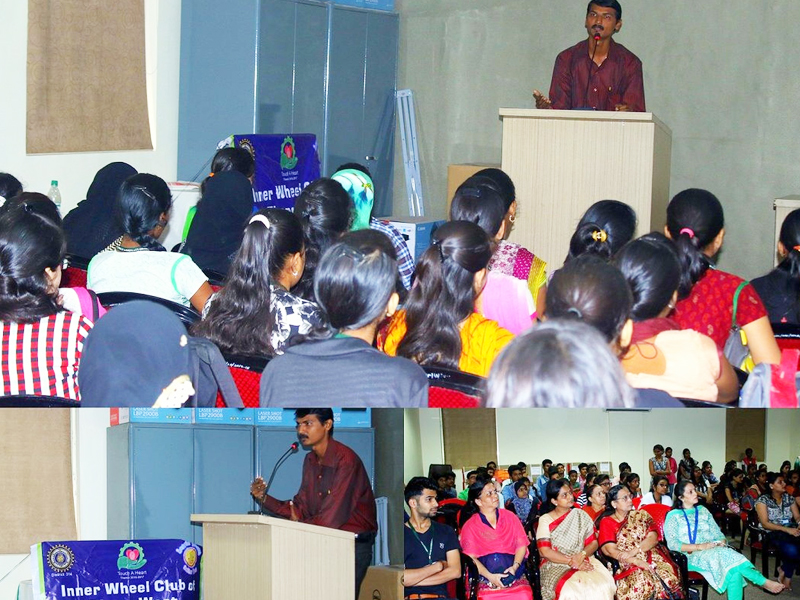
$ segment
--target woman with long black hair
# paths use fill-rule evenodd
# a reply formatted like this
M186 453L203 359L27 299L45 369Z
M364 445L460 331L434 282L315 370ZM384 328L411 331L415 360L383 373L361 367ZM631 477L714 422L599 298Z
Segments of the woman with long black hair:
M465 221L451 221L438 228L432 237L432 244L421 257L417 265L415 286L411 290L404 310L398 312L390 326L382 347L387 354L407 357L421 365L433 365L463 371L481 376L487 376L493 361L503 348L513 338L513 334L496 323L475 312L475 303L485 284L488 263L492 255L492 243L488 235L479 225Z
M777 247L777 253L780 258L780 263L768 274L752 280L751 284L765 305L771 323L779 323L800 324L800 208L788 213L782 224Z
M193 326L193 334L211 339L223 352L267 356L282 353L287 342L296 335L305 335L322 324L322 317L318 306L293 294L291 290L302 277L305 261L302 227L298 218L290 212L280 209L264 209L254 215L245 228L242 243L231 265L223 289L213 295L202 321Z
M323 326L285 348L284 354L273 359L266 367L260 382L260 406L305 406L313 399L323 399L329 405L347 407L427 407L428 384L425 374L419 366L406 359L389 357L373 348L378 323L395 313L399 300L396 290L397 272L394 250L388 237L375 230L363 229L346 234L323 254L314 279L315 296L324 318Z
M63 309L58 300L62 264L66 248L66 241L61 227L23 201L13 203L0 217L0 331L2 342L0 350L0 395L24 395L53 396L75 400L81 399L76 378L84 342L92 324L81 316Z

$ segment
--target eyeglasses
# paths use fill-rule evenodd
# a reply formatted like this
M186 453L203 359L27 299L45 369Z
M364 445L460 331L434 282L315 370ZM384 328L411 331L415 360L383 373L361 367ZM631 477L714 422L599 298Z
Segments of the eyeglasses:
M488 497L495 496L499 495L498 494L498 492L496 490L492 489L481 495L484 495Z

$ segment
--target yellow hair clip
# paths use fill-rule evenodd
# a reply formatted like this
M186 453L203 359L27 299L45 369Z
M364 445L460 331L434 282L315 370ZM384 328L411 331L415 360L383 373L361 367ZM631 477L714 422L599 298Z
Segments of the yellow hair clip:
M593 232L592 235L593 240L603 243L607 242L607 233L603 230L600 230Z

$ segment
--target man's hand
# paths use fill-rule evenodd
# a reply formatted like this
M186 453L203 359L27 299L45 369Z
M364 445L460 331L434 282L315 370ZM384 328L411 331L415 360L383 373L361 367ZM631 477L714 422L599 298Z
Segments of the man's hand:
M628 112L630 109L628 105L626 104L619 104L615 105L615 111L617 111Z
M535 99L537 109L552 109L552 103L550 99L545 96L538 90L534 90L533 95Z
M291 514L290 516L290 520L295 521L295 522L300 520L300 518L296 511L296 510L294 506L293 501L289 501L289 505Z
M261 477L257 477L251 484L250 493L260 504L263 500L266 489L266 484Z

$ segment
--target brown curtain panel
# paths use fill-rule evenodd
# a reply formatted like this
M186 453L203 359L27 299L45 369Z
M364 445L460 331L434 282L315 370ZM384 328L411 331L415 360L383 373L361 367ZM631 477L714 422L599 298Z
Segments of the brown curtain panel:
M42 408L14 409L0 409L0 508L0 554L28 554L32 544L45 541L75 540L77 536L72 484L70 429L70 409Z
M27 150L28 154L43 153L152 149L147 107L145 55L144 0L119 0L112 2L97 0L28 0L27 125Z
M444 409L442 413L442 424L445 462L452 465L453 469L484 465L491 460L497 461L497 443L495 409Z

